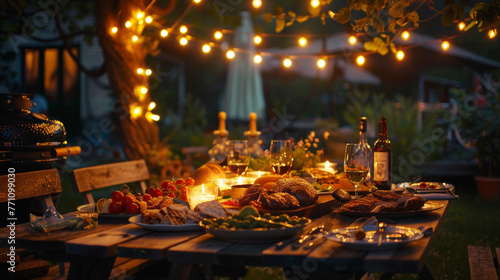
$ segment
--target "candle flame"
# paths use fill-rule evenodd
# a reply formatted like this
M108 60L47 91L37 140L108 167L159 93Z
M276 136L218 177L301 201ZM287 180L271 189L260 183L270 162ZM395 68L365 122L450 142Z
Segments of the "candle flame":
M202 184L202 194L205 195L205 191L204 184Z
M330 164L329 161L326 161L325 166L326 169L329 169L330 168Z
M241 185L242 183L242 177L240 176L237 180L238 184Z
M261 171L259 169L258 174L258 178L262 177L261 176Z

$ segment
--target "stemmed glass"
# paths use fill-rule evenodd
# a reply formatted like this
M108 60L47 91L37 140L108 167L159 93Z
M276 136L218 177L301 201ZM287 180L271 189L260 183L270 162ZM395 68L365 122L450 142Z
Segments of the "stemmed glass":
M355 187L355 199L359 198L358 197L358 187L365 179L370 169L370 155L368 150L361 145L351 143L347 143L346 146L344 158L344 170L349 180Z
M293 161L292 148L292 144L291 140L272 140L270 147L270 153L271 157L270 161L271 167L271 171L276 174L283 175L289 172L292 166Z
M227 156L227 161L230 171L234 174L242 175L247 170L250 160L250 156L248 148L248 140L231 140L226 142Z

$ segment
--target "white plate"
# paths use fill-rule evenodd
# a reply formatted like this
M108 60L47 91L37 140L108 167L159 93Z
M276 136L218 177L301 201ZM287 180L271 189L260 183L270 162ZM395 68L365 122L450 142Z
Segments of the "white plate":
M84 213L89 213L96 212L95 203L90 203L92 204L87 204L81 205L77 207L77 210Z
M348 247L359 250L389 250L397 248L411 242L419 239L423 237L423 233L418 229L399 226L395 226L387 225L382 236L380 247L378 244L379 238L378 225L373 225L369 226L364 226L363 229L367 236L361 240L356 239L354 235L359 228L360 227L349 227L336 229L331 231L325 238L339 242ZM406 238L389 238L387 237L396 234L401 234L406 236Z
M107 213L98 213L99 217L99 218L108 219L119 219L117 220L123 219L125 220L136 215L137 214L127 214L123 213L119 214ZM81 205L77 207L77 210L84 213L91 213L96 212L95 203L90 203L92 204L87 204Z
M448 183L440 182L424 182L424 183L436 185L440 187L433 189L421 189L420 186L421 182L414 183L410 185L408 182L407 182L396 184L396 188L403 188L412 189L414 193L434 193L445 192L449 191L454 194L455 189L454 185Z
M173 225L161 224L147 224L143 223L141 215L138 215L131 217L128 219L130 223L132 223L147 229L155 231L175 232L182 231L193 231L202 230L203 228L198 224Z
M369 217L374 216L377 218L405 218L410 217L419 216L424 214L444 207L443 203L439 201L427 201L421 209L415 210L391 211L393 212L363 212L346 210L341 206L339 209L344 213L348 215L360 217Z
M207 227L200 222L200 226L204 227L207 232L211 234L217 238L222 239L227 241L243 243L262 243L278 241L282 239L293 235L303 230L306 225L310 223L310 221L304 225L300 225L288 228L267 228L245 229L218 229Z

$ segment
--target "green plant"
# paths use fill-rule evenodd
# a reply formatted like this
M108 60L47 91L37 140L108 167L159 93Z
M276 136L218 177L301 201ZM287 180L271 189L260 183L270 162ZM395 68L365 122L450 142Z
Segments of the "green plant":
M455 101L456 109L456 113L451 121L456 127L462 140L463 148L475 151L475 155L477 159L479 168L481 175L493 177L500 177L500 118L497 116L500 111L500 94L493 90L484 95L475 93L468 93L462 90L456 90L452 92Z

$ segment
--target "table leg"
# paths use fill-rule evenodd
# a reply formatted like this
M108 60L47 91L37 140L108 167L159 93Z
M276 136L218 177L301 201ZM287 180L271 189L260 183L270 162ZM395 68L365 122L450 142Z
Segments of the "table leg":
M435 278L433 274L429 268L427 264L426 263L420 272L419 275L419 279L426 280L434 280Z
M109 279L110 274L114 264L116 258L115 256L106 258L81 256L71 255L69 258L70 262L70 266L67 280L86 280L90 279L97 280L105 280Z

